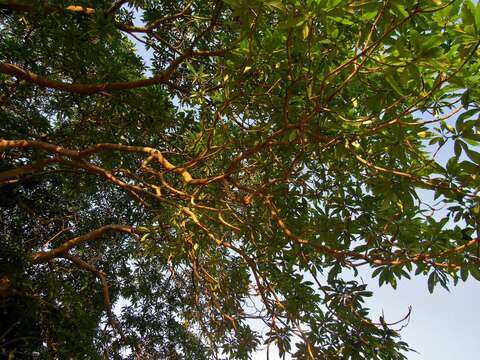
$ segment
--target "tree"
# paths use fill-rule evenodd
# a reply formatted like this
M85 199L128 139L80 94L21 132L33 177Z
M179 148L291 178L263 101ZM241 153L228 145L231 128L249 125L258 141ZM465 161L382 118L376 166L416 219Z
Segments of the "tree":
M395 287L399 278L428 273L428 290L472 277L480 281L479 259L480 111L479 73L480 7L469 0L379 0L159 1L151 0L41 1L1 0L0 31L0 199L1 213L0 312L0 351L12 358L30 358L35 351L42 358L245 359L261 344L275 343L280 351L301 359L403 359L408 348L392 325L370 319L363 300L373 294L354 277L360 268L371 268L380 283ZM453 144L454 151L445 166L437 159L439 151ZM138 43L154 55L147 64L133 44ZM424 203L424 191L434 192L436 204ZM257 320L269 329L263 335L252 324Z

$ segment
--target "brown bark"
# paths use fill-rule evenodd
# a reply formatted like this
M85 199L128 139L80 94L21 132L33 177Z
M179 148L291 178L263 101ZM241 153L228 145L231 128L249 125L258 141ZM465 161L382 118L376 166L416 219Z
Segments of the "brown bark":
M9 63L0 63L0 72L37 85L43 87L69 92L87 95L107 91L124 90L128 90L163 84L178 89L178 86L171 83L170 78L173 73L181 63L188 59L221 56L225 53L225 50L205 51L195 51L188 49L183 53L171 62L169 66L164 70L151 78L137 80L117 82L99 83L70 83L49 79L24 69L17 65Z
M131 235L135 234L134 230L132 227L124 225L106 225L88 233L74 238L67 241L58 247L54 249L44 252L38 252L32 255L30 259L33 264L37 264L46 262L52 259L63 256L71 249L75 247L80 244L96 239L101 236L105 233L110 231L117 232L125 233Z
M74 160L87 158L94 154L105 151L120 151L143 154L150 156L160 164L167 170L182 176L185 183L190 184L206 184L213 181L217 181L224 177L222 175L212 178L205 178L195 179L185 168L176 166L168 161L159 150L149 147L121 145L123 144L104 143L98 144L81 151L68 149L57 145L41 141L27 140L10 140L0 139L0 149L15 148L33 148L47 151L68 157ZM4 173L0 173L0 180L15 173L15 169L8 170ZM23 170L16 171L20 174Z
M24 69L16 65L7 63L0 63L0 73L4 73L40 86L63 91L88 95L104 91L119 90L126 90L133 89L155 85L168 83L168 79L170 74L168 71L160 74L151 78L132 81L90 84L67 83L46 78Z
M55 158L53 159L42 160L32 164L18 167L13 169L0 172L0 184L7 182L12 179L17 179L27 175L30 175L45 168L47 166L58 161Z
M112 18L115 27L122 31L132 33L148 33L150 32L161 24L183 16L190 6L186 6L183 10L176 14L163 17L155 21L144 26L135 26L121 23ZM56 6L50 6L46 5L41 8L45 14L56 12L63 12L63 11L76 13L87 16L92 16L97 12L95 8L84 7L77 5L70 5L63 8ZM33 4L10 0L0 0L0 9L6 9L14 11L29 12L33 11L35 7ZM105 13L106 16L114 14L122 6L128 1L120 0L113 4Z
M27 12L34 10L34 5L30 3L25 3L17 1L9 0L2 0L0 3L0 8L8 9L16 11L20 11ZM92 15L95 13L95 9L76 5L70 5L63 9L51 6L44 6L43 8L46 13L61 10L69 11L79 13L86 15Z

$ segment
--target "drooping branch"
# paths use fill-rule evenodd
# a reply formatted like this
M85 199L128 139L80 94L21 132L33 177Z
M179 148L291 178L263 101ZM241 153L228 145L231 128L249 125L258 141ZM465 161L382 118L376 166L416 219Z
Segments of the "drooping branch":
M79 268L86 271L93 273L100 281L102 288L102 294L107 313L107 316L110 324L120 336L125 344L127 339L119 323L116 319L114 314L112 310L112 306L109 292L109 288L105 273L99 270L93 265L88 263L76 256L67 253L60 256L70 261L74 264ZM139 351L135 348L136 352Z

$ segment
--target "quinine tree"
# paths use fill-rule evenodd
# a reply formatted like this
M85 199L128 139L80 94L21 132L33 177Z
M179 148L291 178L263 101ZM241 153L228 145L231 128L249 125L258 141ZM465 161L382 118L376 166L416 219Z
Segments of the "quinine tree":
M11 358L29 358L34 351L40 358L137 359L247 359L257 348L269 343L299 359L403 359L409 348L392 325L371 318L363 300L373 294L354 277L361 268L369 268L379 283L396 287L398 280L425 273L429 290L461 281L480 280L479 264L480 108L479 71L480 7L469 0L260 0L172 1L141 0L47 1L0 0L0 313L0 351ZM424 201L426 192L434 194L435 202ZM448 162L438 158L447 152Z

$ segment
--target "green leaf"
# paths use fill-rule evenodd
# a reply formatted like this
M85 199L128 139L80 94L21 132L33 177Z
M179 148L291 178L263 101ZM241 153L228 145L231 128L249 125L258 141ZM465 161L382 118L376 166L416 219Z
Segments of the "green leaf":
M480 6L478 2L474 10L475 21L475 25L478 33L480 30Z
M434 288L437 281L437 276L436 272L432 272L429 277L428 280L428 291L431 293L433 293Z
M474 16L475 10L475 6L471 0L465 0L464 3L462 10L463 19L466 25L474 25L475 23L475 14Z
M385 78L385 79L392 88L401 96L403 96L403 92L401 88L397 82L395 81L394 77L390 75L386 75Z
M468 89L464 91L461 97L461 102L465 109L468 109L469 105L471 100L470 99L471 91L472 90Z
M477 265L473 264L472 264L470 265L469 266L469 271L472 276L477 280L480 281L480 270Z
M391 277L391 275L390 270L386 267L384 267L379 277L379 286L382 286L384 283L388 283Z
M347 18L341 17L329 16L330 19L338 23L345 25L354 25L354 22Z
M392 5L396 14L400 15L400 18L404 18L409 16L409 14L405 9L404 5L398 2L398 1L394 1L393 0Z
M476 174L480 173L480 166L474 163L467 161L463 161L459 163L460 168L470 174Z
M456 127L457 131L461 131L464 130L465 126L464 125L465 120L469 119L471 117L479 112L480 112L480 109L476 108L464 112L459 116L456 122Z
M460 270L460 274L462 281L466 281L468 277L468 269L466 265L463 265Z
M425 272L426 268L425 264L421 263L416 263L416 267L417 267L415 271L415 276L419 275L420 274Z
M459 160L462 150L461 142L460 140L456 140L454 146L454 151L455 155Z
M270 0L266 2L265 5L271 8L276 9L283 11L286 11L286 7L285 6L282 2L283 1L277 0Z
M480 153L479 153L476 151L469 149L467 149L466 152L467 156L478 165L480 165Z
M383 268L381 267L377 267L379 268L376 268L373 272L371 276L373 277L371 278L374 278L380 274L383 270Z

